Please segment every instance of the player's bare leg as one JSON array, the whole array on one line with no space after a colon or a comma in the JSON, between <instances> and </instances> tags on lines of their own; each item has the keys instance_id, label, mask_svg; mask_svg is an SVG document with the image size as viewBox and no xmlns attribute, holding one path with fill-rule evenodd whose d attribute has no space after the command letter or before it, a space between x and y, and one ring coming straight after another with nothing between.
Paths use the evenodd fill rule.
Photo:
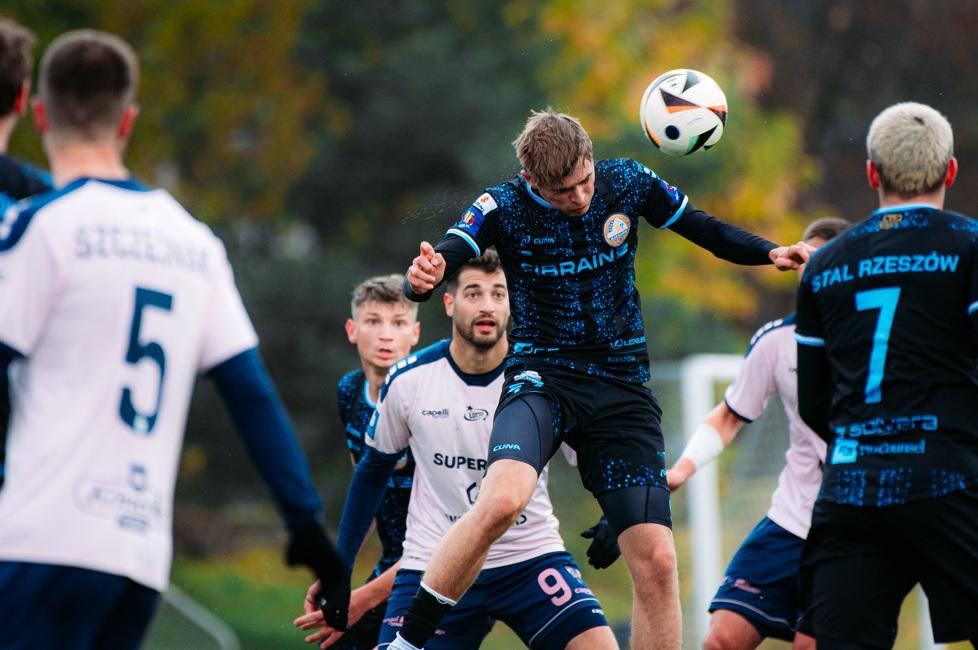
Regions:
<instances>
[{"instance_id":1,"label":"player's bare leg","mask_svg":"<svg viewBox=\"0 0 978 650\"><path fill-rule=\"evenodd\" d=\"M566 650L618 650L619 646L610 627L606 626L603 627L591 628L574 637L566 646Z\"/></svg>"},{"instance_id":2,"label":"player's bare leg","mask_svg":"<svg viewBox=\"0 0 978 650\"><path fill-rule=\"evenodd\" d=\"M619 537L619 544L631 575L633 586L633 603L631 649L636 650L679 650L681 646L681 615L676 554L671 529L661 524L645 523L628 527Z\"/></svg>"},{"instance_id":3,"label":"player's bare leg","mask_svg":"<svg viewBox=\"0 0 978 650\"><path fill-rule=\"evenodd\" d=\"M525 508L535 488L538 478L536 470L527 463L503 458L490 465L474 506L453 525L437 547L424 575L423 583L437 593L456 601L468 590L480 572L491 545L510 528Z\"/></svg>"},{"instance_id":4,"label":"player's bare leg","mask_svg":"<svg viewBox=\"0 0 978 650\"><path fill-rule=\"evenodd\" d=\"M801 632L796 632L792 646L792 650L816 650L816 642L815 638Z\"/></svg>"},{"instance_id":5,"label":"player's bare leg","mask_svg":"<svg viewBox=\"0 0 978 650\"><path fill-rule=\"evenodd\" d=\"M711 616L709 630L703 645L703 650L752 650L760 644L762 637L756 628L745 618L734 612L720 609L715 611Z\"/></svg>"}]
</instances>

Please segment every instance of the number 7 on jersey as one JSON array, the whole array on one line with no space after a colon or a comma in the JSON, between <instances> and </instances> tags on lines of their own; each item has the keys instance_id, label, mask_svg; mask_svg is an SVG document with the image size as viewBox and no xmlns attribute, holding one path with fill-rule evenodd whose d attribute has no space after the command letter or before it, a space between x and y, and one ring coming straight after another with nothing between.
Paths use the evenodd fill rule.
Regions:
<instances>
[{"instance_id":1,"label":"number 7 on jersey","mask_svg":"<svg viewBox=\"0 0 978 650\"><path fill-rule=\"evenodd\" d=\"M857 311L864 311L874 309L880 309L873 337L867 379L865 389L865 403L880 403L882 398L881 389L892 326L901 291L899 287L889 287L857 292L855 296L856 307Z\"/></svg>"}]
</instances>

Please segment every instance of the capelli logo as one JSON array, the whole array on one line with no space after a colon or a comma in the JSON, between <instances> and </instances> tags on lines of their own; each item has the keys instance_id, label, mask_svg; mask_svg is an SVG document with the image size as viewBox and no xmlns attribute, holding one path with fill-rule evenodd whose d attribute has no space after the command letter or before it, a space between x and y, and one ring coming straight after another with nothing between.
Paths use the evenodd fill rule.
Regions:
<instances>
[{"instance_id":1,"label":"capelli logo","mask_svg":"<svg viewBox=\"0 0 978 650\"><path fill-rule=\"evenodd\" d=\"M489 412L484 409L480 409L469 406L464 416L464 419L471 422L476 421L485 421L489 416Z\"/></svg>"},{"instance_id":2,"label":"capelli logo","mask_svg":"<svg viewBox=\"0 0 978 650\"><path fill-rule=\"evenodd\" d=\"M421 415L436 418L449 418L449 411L448 407L443 409L433 410L424 409L421 411Z\"/></svg>"}]
</instances>

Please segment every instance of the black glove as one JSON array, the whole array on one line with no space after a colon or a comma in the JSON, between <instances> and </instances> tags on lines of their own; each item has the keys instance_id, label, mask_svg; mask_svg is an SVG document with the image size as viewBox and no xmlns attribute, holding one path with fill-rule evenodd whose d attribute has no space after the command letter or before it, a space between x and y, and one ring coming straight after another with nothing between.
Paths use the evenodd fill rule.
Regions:
<instances>
[{"instance_id":1,"label":"black glove","mask_svg":"<svg viewBox=\"0 0 978 650\"><path fill-rule=\"evenodd\" d=\"M335 629L343 631L347 629L348 611L350 595L350 577L348 568L340 557L332 541L318 523L310 523L294 529L286 552L286 560L289 566L304 565L311 569L319 580L320 586L318 601L326 624Z\"/></svg>"},{"instance_id":2,"label":"black glove","mask_svg":"<svg viewBox=\"0 0 978 650\"><path fill-rule=\"evenodd\" d=\"M612 530L606 518L603 515L595 525L581 533L582 537L593 540L587 550L588 563L596 569L603 569L609 567L617 560L621 553L616 536Z\"/></svg>"}]
</instances>

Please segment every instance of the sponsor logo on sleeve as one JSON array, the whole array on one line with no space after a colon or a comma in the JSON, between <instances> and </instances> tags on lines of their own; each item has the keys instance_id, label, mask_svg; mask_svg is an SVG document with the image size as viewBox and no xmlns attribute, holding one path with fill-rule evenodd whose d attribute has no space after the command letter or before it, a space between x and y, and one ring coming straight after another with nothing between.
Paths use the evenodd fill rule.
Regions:
<instances>
[{"instance_id":1,"label":"sponsor logo on sleeve","mask_svg":"<svg viewBox=\"0 0 978 650\"><path fill-rule=\"evenodd\" d=\"M489 193L484 193L478 198L474 204L474 207L478 209L484 216L499 206Z\"/></svg>"}]
</instances>

